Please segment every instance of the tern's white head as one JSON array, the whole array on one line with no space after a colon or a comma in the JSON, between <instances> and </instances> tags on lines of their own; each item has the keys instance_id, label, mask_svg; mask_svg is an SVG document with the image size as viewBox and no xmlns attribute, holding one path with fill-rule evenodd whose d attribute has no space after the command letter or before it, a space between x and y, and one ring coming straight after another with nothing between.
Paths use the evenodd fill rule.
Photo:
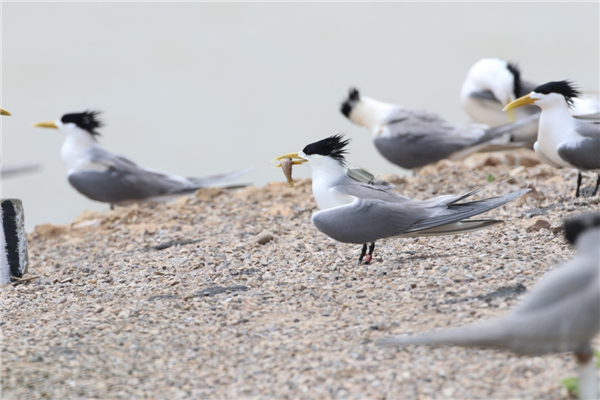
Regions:
<instances>
[{"instance_id":1,"label":"tern's white head","mask_svg":"<svg viewBox=\"0 0 600 400\"><path fill-rule=\"evenodd\" d=\"M554 81L536 87L530 94L523 96L507 105L504 109L504 111L526 105L534 104L543 110L554 109L563 109L568 110L573 104L573 99L579 96L579 92L575 87L572 82L566 80L562 81Z\"/></svg>"},{"instance_id":2,"label":"tern's white head","mask_svg":"<svg viewBox=\"0 0 600 400\"><path fill-rule=\"evenodd\" d=\"M520 87L521 83L520 72L516 64L509 63L503 60L497 59L482 59L471 67L463 84L461 91L461 98L464 102L473 92L490 91L499 102L504 106L516 99L521 89Z\"/></svg>"},{"instance_id":3,"label":"tern's white head","mask_svg":"<svg viewBox=\"0 0 600 400\"><path fill-rule=\"evenodd\" d=\"M340 111L355 124L362 126L368 129L374 137L382 133L382 129L388 121L389 115L400 106L382 102L365 96L361 96L356 88L350 89L348 97L341 105Z\"/></svg>"},{"instance_id":4,"label":"tern's white head","mask_svg":"<svg viewBox=\"0 0 600 400\"><path fill-rule=\"evenodd\" d=\"M300 152L287 154L276 158L275 160L279 160L285 158L293 158L293 165L303 164L309 167L312 173L312 184L313 194L321 210L349 203L353 200L350 196L340 196L331 190L347 173L346 163L344 155L348 152L344 149L351 140L344 140L343 134L338 134L322 140L309 144Z\"/></svg>"},{"instance_id":5,"label":"tern's white head","mask_svg":"<svg viewBox=\"0 0 600 400\"><path fill-rule=\"evenodd\" d=\"M86 112L64 114L60 120L36 123L34 127L58 129L66 135L61 151L61 155L69 171L79 169L88 165L88 161L84 158L87 152L96 145L96 137L100 135L97 129L103 125L98 118L99 112L93 111L84 111Z\"/></svg>"}]
</instances>

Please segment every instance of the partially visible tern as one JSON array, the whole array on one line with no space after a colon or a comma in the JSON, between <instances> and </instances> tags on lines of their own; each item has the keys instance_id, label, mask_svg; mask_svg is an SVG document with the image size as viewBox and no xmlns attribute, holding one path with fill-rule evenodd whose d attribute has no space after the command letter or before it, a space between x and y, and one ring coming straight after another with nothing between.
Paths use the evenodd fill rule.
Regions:
<instances>
[{"instance_id":1,"label":"partially visible tern","mask_svg":"<svg viewBox=\"0 0 600 400\"><path fill-rule=\"evenodd\" d=\"M541 161L556 168L574 168L578 170L576 197L580 197L580 189L582 177L581 171L590 171L597 172L597 181L592 196L597 193L600 182L600 121L581 120L573 117L569 111L579 93L570 81L555 81L537 87L530 93L508 104L504 109L509 110L519 107L533 104L541 108L537 140L534 145L534 149Z\"/></svg>"},{"instance_id":2,"label":"partially visible tern","mask_svg":"<svg viewBox=\"0 0 600 400\"><path fill-rule=\"evenodd\" d=\"M470 124L463 126L457 126L428 111L412 109L393 104L386 103L361 95L357 89L351 89L347 99L341 104L341 111L350 121L367 129L373 137L373 143L382 156L392 163L406 169L417 169L444 159L459 160L473 153L484 149L495 143L504 144L512 132L529 123L529 119L493 128L480 124ZM502 145L499 150L506 149Z\"/></svg>"}]
</instances>

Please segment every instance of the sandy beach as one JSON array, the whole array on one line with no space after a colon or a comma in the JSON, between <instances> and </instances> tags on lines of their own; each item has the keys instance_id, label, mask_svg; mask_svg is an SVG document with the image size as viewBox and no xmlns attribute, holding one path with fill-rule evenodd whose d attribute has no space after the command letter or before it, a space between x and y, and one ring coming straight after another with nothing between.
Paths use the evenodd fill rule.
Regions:
<instances>
[{"instance_id":1,"label":"sandy beach","mask_svg":"<svg viewBox=\"0 0 600 400\"><path fill-rule=\"evenodd\" d=\"M497 179L521 164L526 167L518 177L485 190L481 196L490 197L530 186L530 194L481 216L506 221L487 230L456 236L378 241L372 265L355 265L361 246L335 243L313 227L309 218L316 209L309 180L302 179L289 189L284 177L261 188L251 187L235 191L207 188L169 204L122 207L103 213L86 211L68 225L38 225L29 236L30 279L0 288L2 308L2 397L8 399L141 399L145 398L266 399L569 399L560 381L577 373L571 353L527 358L491 350L415 347L395 349L377 347L374 341L387 335L440 329L503 315L519 301L545 273L574 254L562 234L561 221L568 216L599 210L600 196L574 198L576 172L539 164L533 152L521 150L516 157L505 153L477 155L463 162L443 161L411 177L386 176L401 194L422 200L444 194L460 194L486 184L489 176ZM596 182L587 173L583 187Z\"/></svg>"}]
</instances>

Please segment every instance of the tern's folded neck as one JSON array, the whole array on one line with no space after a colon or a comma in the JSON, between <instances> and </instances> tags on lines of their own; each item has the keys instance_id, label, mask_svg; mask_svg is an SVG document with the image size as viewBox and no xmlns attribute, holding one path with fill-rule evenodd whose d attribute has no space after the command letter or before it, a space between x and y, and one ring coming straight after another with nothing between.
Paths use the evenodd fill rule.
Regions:
<instances>
[{"instance_id":1,"label":"tern's folded neck","mask_svg":"<svg viewBox=\"0 0 600 400\"><path fill-rule=\"evenodd\" d=\"M381 128L388 120L389 116L394 110L399 109L397 105L382 102L363 96L358 103L354 106L350 115L350 118L353 122L366 128L370 131L372 135L376 136L381 133Z\"/></svg>"},{"instance_id":2,"label":"tern's folded neck","mask_svg":"<svg viewBox=\"0 0 600 400\"><path fill-rule=\"evenodd\" d=\"M326 209L350 203L354 200L352 197L335 193L334 187L343 180L347 173L347 168L334 159L331 159L326 162L311 166L312 172L312 188L315 199L320 209Z\"/></svg>"},{"instance_id":3,"label":"tern's folded neck","mask_svg":"<svg viewBox=\"0 0 600 400\"><path fill-rule=\"evenodd\" d=\"M92 148L96 146L96 142L90 134L82 130L72 130L66 134L65 140L61 149L61 155L68 170L76 169L80 169L81 165L85 164L89 161L87 155Z\"/></svg>"}]
</instances>

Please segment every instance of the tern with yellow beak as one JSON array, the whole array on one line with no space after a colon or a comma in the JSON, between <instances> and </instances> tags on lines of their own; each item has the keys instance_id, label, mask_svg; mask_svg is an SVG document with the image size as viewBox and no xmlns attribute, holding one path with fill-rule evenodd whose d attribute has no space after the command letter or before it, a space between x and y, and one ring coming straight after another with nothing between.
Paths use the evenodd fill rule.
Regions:
<instances>
[{"instance_id":1,"label":"tern with yellow beak","mask_svg":"<svg viewBox=\"0 0 600 400\"><path fill-rule=\"evenodd\" d=\"M371 261L376 241L385 238L451 235L484 229L503 222L496 220L470 220L466 219L505 204L527 193L530 189L521 190L501 196L468 202L461 201L481 191L485 186L459 196L446 195L423 201L416 201L392 192L393 185L385 181L377 180L371 183L362 182L349 176L344 156L349 140L344 140L343 135L338 134L306 146L302 151L278 157L272 161L290 158L297 164L307 165L312 171L312 188L314 197L321 211L314 213L311 219L317 229L331 238L344 243L362 244L363 246L358 262L366 261L367 265ZM367 244L371 243L367 256Z\"/></svg>"},{"instance_id":2,"label":"tern with yellow beak","mask_svg":"<svg viewBox=\"0 0 600 400\"><path fill-rule=\"evenodd\" d=\"M62 157L67 169L67 176L70 183L80 193L93 200L118 205L124 205L135 203L165 201L180 195L192 193L199 188L217 184L236 178L252 170L252 168L221 174L198 178L188 178L168 173L140 167L131 160L103 149L97 144L98 130L102 125L98 118L98 112L88 111L84 112L65 114L60 120L37 123L33 127L60 129L66 136L61 151Z\"/></svg>"},{"instance_id":3,"label":"tern with yellow beak","mask_svg":"<svg viewBox=\"0 0 600 400\"><path fill-rule=\"evenodd\" d=\"M383 157L392 163L403 168L417 170L424 166L445 159L459 160L475 152L483 150L493 144L501 145L509 141L512 132L529 122L529 119L493 128L482 124L470 124L463 126L457 126L426 110L417 110L383 102L361 95L357 89L350 89L347 99L342 103L340 111L353 123L364 127L371 133L374 145ZM505 150L504 145L497 150Z\"/></svg>"},{"instance_id":4,"label":"tern with yellow beak","mask_svg":"<svg viewBox=\"0 0 600 400\"><path fill-rule=\"evenodd\" d=\"M480 60L471 67L462 85L460 96L463 109L471 118L474 122L496 127L504 124L529 118L530 122L513 131L510 136L510 143L506 144L515 148L522 147L532 148L537 138L540 109L531 105L514 109L509 112L503 112L503 107L514 100L528 94L539 85L523 79L520 69L515 63L511 63L500 59L486 58ZM582 119L592 119L600 117L600 102L596 96L574 99L570 112L574 117ZM535 114L539 117L528 118Z\"/></svg>"},{"instance_id":5,"label":"tern with yellow beak","mask_svg":"<svg viewBox=\"0 0 600 400\"><path fill-rule=\"evenodd\" d=\"M582 177L581 171L592 171L598 173L597 181L592 196L597 193L600 182L600 121L581 120L573 117L569 111L579 93L570 81L555 81L538 86L530 93L508 104L503 110L510 110L521 106L534 105L541 107L537 140L534 145L534 149L541 161L556 168L574 168L578 170L576 197L579 197Z\"/></svg>"}]
</instances>

